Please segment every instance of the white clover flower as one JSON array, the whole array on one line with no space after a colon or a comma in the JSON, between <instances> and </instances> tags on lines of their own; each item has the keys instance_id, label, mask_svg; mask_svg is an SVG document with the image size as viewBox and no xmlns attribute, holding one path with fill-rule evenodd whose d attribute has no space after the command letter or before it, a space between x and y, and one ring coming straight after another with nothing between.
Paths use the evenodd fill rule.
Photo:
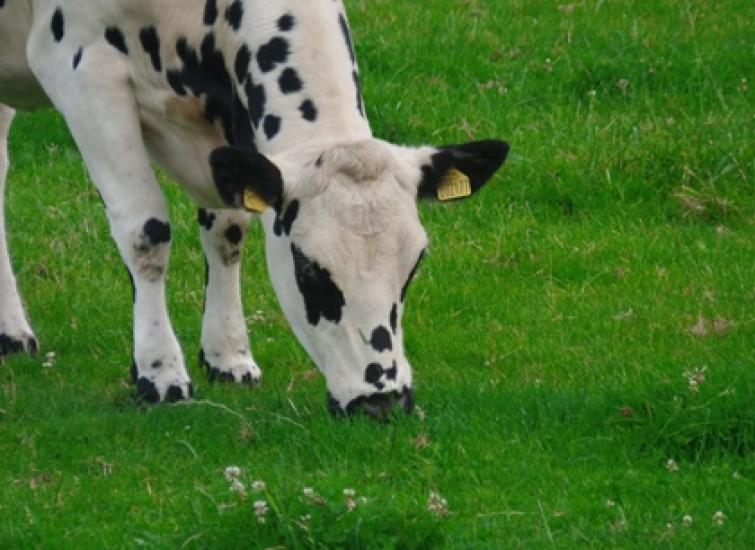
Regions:
<instances>
[{"instance_id":1,"label":"white clover flower","mask_svg":"<svg viewBox=\"0 0 755 550\"><path fill-rule=\"evenodd\" d=\"M53 365L55 361L55 355L56 355L54 351L51 351L45 354L45 360L42 364L42 368L51 368Z\"/></svg>"},{"instance_id":2,"label":"white clover flower","mask_svg":"<svg viewBox=\"0 0 755 550\"><path fill-rule=\"evenodd\" d=\"M666 467L669 472L677 472L679 471L679 467L675 460L673 459L668 459L666 463Z\"/></svg>"},{"instance_id":3,"label":"white clover flower","mask_svg":"<svg viewBox=\"0 0 755 550\"><path fill-rule=\"evenodd\" d=\"M689 390L694 393L697 393L701 384L706 381L706 373L707 367L703 367L699 369L695 369L691 371L685 371L683 375L688 381Z\"/></svg>"},{"instance_id":4,"label":"white clover flower","mask_svg":"<svg viewBox=\"0 0 755 550\"><path fill-rule=\"evenodd\" d=\"M733 471L732 477L734 480L738 480L742 479L742 477L740 473L736 471L734 473Z\"/></svg>"},{"instance_id":5,"label":"white clover flower","mask_svg":"<svg viewBox=\"0 0 755 550\"><path fill-rule=\"evenodd\" d=\"M224 474L227 481L231 482L241 476L241 468L237 466L227 466L224 471Z\"/></svg>"},{"instance_id":6,"label":"white clover flower","mask_svg":"<svg viewBox=\"0 0 755 550\"><path fill-rule=\"evenodd\" d=\"M264 322L265 318L264 313L262 310L256 310L250 317L251 321L254 322Z\"/></svg>"},{"instance_id":7,"label":"white clover flower","mask_svg":"<svg viewBox=\"0 0 755 550\"><path fill-rule=\"evenodd\" d=\"M345 503L346 507L349 512L353 511L357 506L357 502L355 501L356 491L351 488L346 488L342 491L345 498Z\"/></svg>"},{"instance_id":8,"label":"white clover flower","mask_svg":"<svg viewBox=\"0 0 755 550\"><path fill-rule=\"evenodd\" d=\"M265 523L267 512L268 514L268 503L264 500L257 500L253 504L255 516L256 516L258 523Z\"/></svg>"},{"instance_id":9,"label":"white clover flower","mask_svg":"<svg viewBox=\"0 0 755 550\"><path fill-rule=\"evenodd\" d=\"M687 514L683 516L682 520L682 524L686 527L690 527L693 521L693 520L692 516Z\"/></svg>"},{"instance_id":10,"label":"white clover flower","mask_svg":"<svg viewBox=\"0 0 755 550\"><path fill-rule=\"evenodd\" d=\"M315 496L315 492L313 488L309 487L305 487L303 490L303 495L307 498L312 498Z\"/></svg>"},{"instance_id":11,"label":"white clover flower","mask_svg":"<svg viewBox=\"0 0 755 550\"><path fill-rule=\"evenodd\" d=\"M607 501L606 499L605 506L608 508L612 508L616 506L616 504L614 500L608 499Z\"/></svg>"},{"instance_id":12,"label":"white clover flower","mask_svg":"<svg viewBox=\"0 0 755 550\"><path fill-rule=\"evenodd\" d=\"M431 491L427 503L427 510L437 516L441 517L446 516L449 512L447 503L446 499L442 497L438 492Z\"/></svg>"},{"instance_id":13,"label":"white clover flower","mask_svg":"<svg viewBox=\"0 0 755 550\"><path fill-rule=\"evenodd\" d=\"M266 490L266 485L264 481L260 480L256 480L251 484L252 489L256 492L262 492Z\"/></svg>"},{"instance_id":14,"label":"white clover flower","mask_svg":"<svg viewBox=\"0 0 755 550\"><path fill-rule=\"evenodd\" d=\"M712 519L716 524L720 526L723 525L727 518L725 514L720 510L714 514Z\"/></svg>"}]
</instances>

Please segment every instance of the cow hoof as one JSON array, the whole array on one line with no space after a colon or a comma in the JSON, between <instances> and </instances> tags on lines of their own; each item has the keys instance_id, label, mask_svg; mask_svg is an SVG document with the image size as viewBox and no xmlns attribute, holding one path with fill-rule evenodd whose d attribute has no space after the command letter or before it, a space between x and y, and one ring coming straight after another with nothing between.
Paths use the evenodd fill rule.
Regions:
<instances>
[{"instance_id":1,"label":"cow hoof","mask_svg":"<svg viewBox=\"0 0 755 550\"><path fill-rule=\"evenodd\" d=\"M26 352L32 355L36 354L38 350L38 344L36 338L31 334L24 332L18 335L14 335L4 332L0 332L0 360L7 356Z\"/></svg>"},{"instance_id":2,"label":"cow hoof","mask_svg":"<svg viewBox=\"0 0 755 550\"><path fill-rule=\"evenodd\" d=\"M140 375L137 370L135 363L132 363L131 374L132 381L136 386L136 399L143 402L154 404L163 402L172 403L193 398L193 384L187 379L179 379L182 377L159 376L153 379Z\"/></svg>"},{"instance_id":3,"label":"cow hoof","mask_svg":"<svg viewBox=\"0 0 755 550\"><path fill-rule=\"evenodd\" d=\"M163 402L171 403L190 399L193 395L193 386L191 382L185 382L177 384L171 384L161 390L156 383L144 377L140 377L136 384L136 398L141 401L152 404Z\"/></svg>"},{"instance_id":4,"label":"cow hoof","mask_svg":"<svg viewBox=\"0 0 755 550\"><path fill-rule=\"evenodd\" d=\"M207 370L209 382L213 382L217 381L222 382L238 383L250 385L257 385L261 379L261 371L254 361L249 357L237 357L235 361L229 366L225 368L219 364L212 364L205 354L203 349L200 349L199 356L199 365Z\"/></svg>"}]
</instances>

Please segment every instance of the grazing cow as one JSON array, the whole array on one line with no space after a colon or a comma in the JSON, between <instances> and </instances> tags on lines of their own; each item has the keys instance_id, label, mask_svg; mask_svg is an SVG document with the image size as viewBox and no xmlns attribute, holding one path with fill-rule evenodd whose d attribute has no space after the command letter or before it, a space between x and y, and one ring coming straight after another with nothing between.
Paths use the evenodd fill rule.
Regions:
<instances>
[{"instance_id":1,"label":"grazing cow","mask_svg":"<svg viewBox=\"0 0 755 550\"><path fill-rule=\"evenodd\" d=\"M0 0L0 103L25 110L52 104L64 117L104 203L113 236L133 281L134 339L132 374L139 395L151 402L180 400L191 396L192 385L166 309L164 280L172 235L164 200L149 163L152 158L180 183L197 204L202 246L207 260L207 288L201 335L200 360L212 379L254 383L262 375L251 354L239 293L239 253L253 213L259 213L265 232L268 269L276 294L294 333L327 379L329 406L334 413L366 412L379 418L398 406L409 412L413 401L411 368L404 351L401 323L406 289L428 243L415 206L418 198L449 200L475 193L503 163L509 147L502 141L485 141L445 147L400 147L374 138L364 111L353 43L341 0ZM0 223L0 355L37 350L37 341L26 318L10 266L2 219ZM0 105L0 184L4 187L7 162L6 136L14 110Z\"/></svg>"}]
</instances>

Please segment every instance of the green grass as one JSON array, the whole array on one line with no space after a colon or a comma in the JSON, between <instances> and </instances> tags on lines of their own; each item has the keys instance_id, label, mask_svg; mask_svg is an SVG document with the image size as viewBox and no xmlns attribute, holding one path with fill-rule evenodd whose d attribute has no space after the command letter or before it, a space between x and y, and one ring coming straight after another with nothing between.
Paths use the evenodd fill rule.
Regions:
<instances>
[{"instance_id":1,"label":"green grass","mask_svg":"<svg viewBox=\"0 0 755 550\"><path fill-rule=\"evenodd\" d=\"M331 420L325 409L325 388L283 319L267 280L261 229L256 225L245 248L244 299L247 314L261 310L266 321L250 323L255 356L264 369L264 384L256 389L209 385L194 360L198 343L204 271L193 206L178 188L166 182L175 234L169 283L171 313L197 386L195 403L147 408L134 405L126 379L130 358L130 290L98 200L62 121L52 113L22 114L13 127L7 222L17 275L44 353L56 352L55 367L42 369L42 358L14 357L0 367L0 548L181 547L506 548L510 547L745 548L755 547L755 129L753 91L755 8L747 1L575 2L444 0L401 2L355 0L348 3L362 69L369 116L377 135L401 143L449 143L494 136L512 142L512 154L503 172L476 199L453 205L422 205L421 215L431 237L431 252L412 288L404 322L420 408L426 413L383 425L365 419ZM232 464L242 466L244 484L264 479L267 492L241 498L230 492L222 470ZM447 498L449 514L440 518L426 509L431 490ZM348 486L369 501L348 513L342 492ZM256 523L252 503L264 497L271 507L266 524ZM303 487L313 487L327 502L320 506L302 498ZM703 369L706 377L692 392L687 374ZM727 516L722 526L711 519L719 509Z\"/></svg>"}]
</instances>

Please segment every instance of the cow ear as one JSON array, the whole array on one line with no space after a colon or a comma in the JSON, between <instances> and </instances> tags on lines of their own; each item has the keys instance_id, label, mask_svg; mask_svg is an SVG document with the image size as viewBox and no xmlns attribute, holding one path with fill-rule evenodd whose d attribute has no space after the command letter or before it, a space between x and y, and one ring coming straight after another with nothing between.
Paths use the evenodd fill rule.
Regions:
<instances>
[{"instance_id":1,"label":"cow ear","mask_svg":"<svg viewBox=\"0 0 755 550\"><path fill-rule=\"evenodd\" d=\"M280 170L266 157L253 149L235 146L223 146L212 151L209 160L215 185L223 201L230 206L260 213L269 207L279 203L283 194L283 181Z\"/></svg>"},{"instance_id":2,"label":"cow ear","mask_svg":"<svg viewBox=\"0 0 755 550\"><path fill-rule=\"evenodd\" d=\"M445 201L466 198L479 190L503 164L509 151L509 146L506 142L494 140L487 140L458 145L452 145L430 150L424 149L421 169L422 175L417 194L418 198Z\"/></svg>"}]
</instances>

